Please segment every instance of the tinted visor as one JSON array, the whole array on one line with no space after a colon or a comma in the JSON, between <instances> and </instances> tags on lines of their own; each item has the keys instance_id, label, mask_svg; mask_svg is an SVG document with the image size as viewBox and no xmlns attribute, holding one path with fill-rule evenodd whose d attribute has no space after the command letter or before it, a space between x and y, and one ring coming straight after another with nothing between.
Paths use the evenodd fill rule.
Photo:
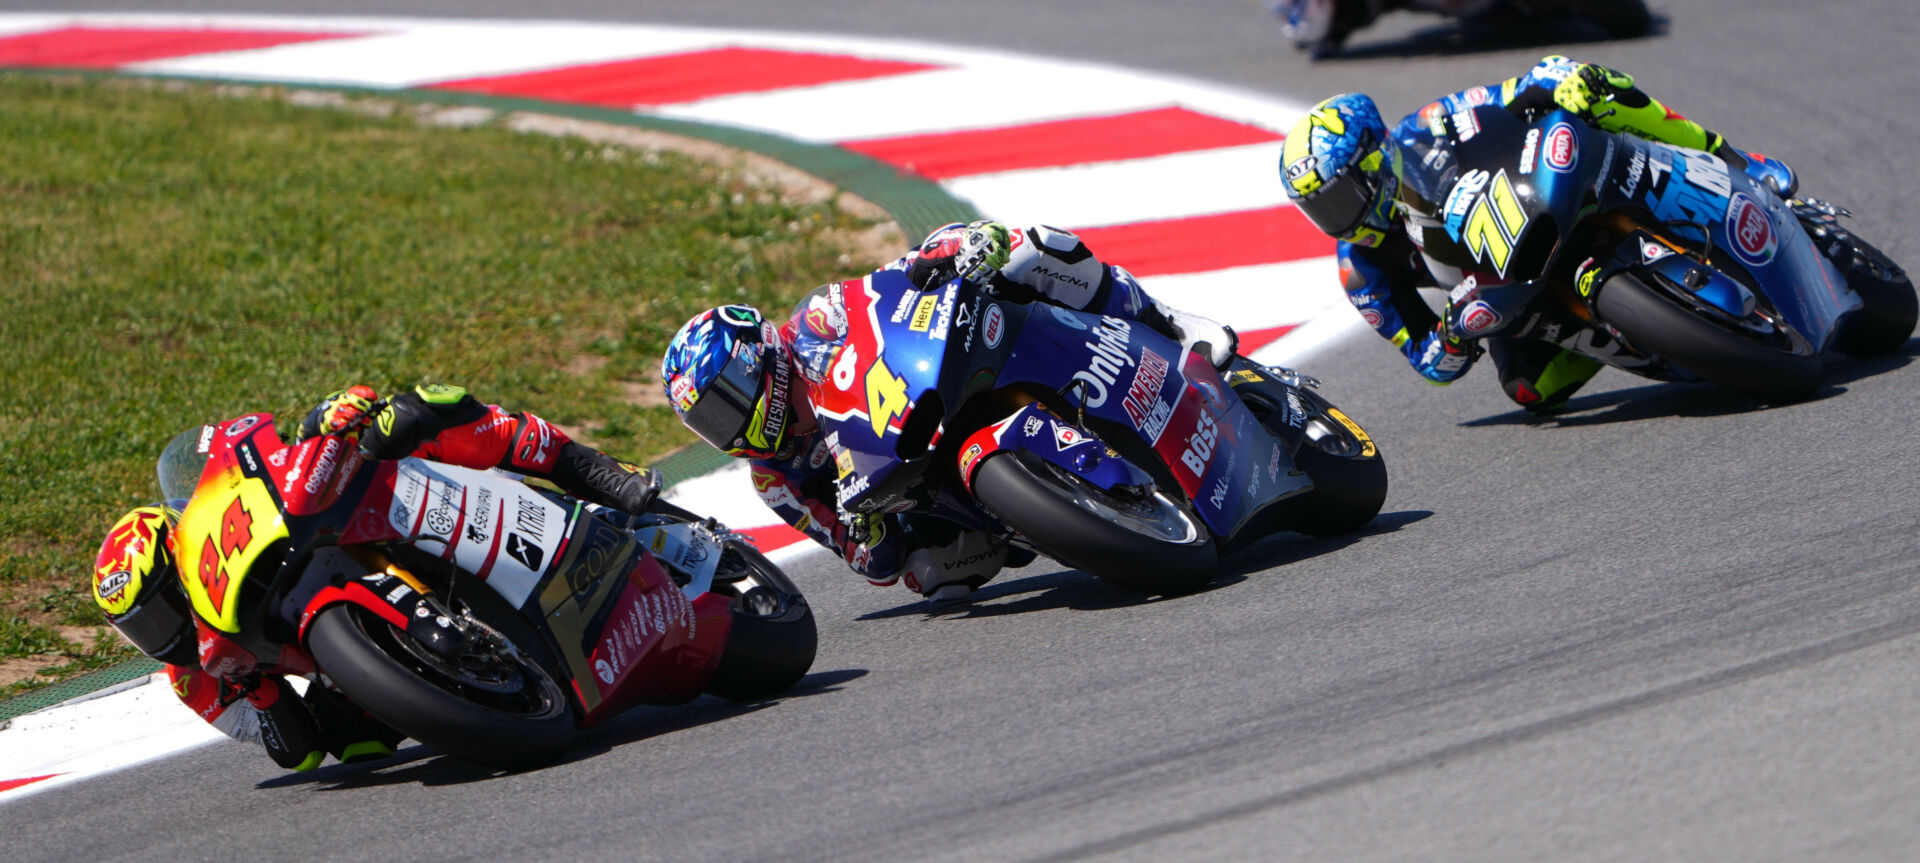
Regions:
<instances>
[{"instance_id":1,"label":"tinted visor","mask_svg":"<svg viewBox=\"0 0 1920 863\"><path fill-rule=\"evenodd\" d=\"M1297 207L1316 227L1329 236L1342 239L1359 227L1372 207L1373 199L1378 188L1378 179L1364 172L1355 172L1349 167L1341 170L1314 195L1297 201Z\"/></svg>"},{"instance_id":2,"label":"tinted visor","mask_svg":"<svg viewBox=\"0 0 1920 863\"><path fill-rule=\"evenodd\" d=\"M724 451L732 452L756 413L756 404L764 383L762 358L765 347L755 344L748 350L735 353L690 409L685 410L682 417L686 426L709 444Z\"/></svg>"}]
</instances>

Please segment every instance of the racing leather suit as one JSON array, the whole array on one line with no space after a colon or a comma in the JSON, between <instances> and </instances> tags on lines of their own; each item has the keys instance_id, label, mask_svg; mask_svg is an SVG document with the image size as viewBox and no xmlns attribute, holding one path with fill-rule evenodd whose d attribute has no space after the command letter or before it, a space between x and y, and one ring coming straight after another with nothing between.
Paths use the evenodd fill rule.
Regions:
<instances>
[{"instance_id":1,"label":"racing leather suit","mask_svg":"<svg viewBox=\"0 0 1920 863\"><path fill-rule=\"evenodd\" d=\"M1010 562L1007 547L985 535L939 519L912 514L850 516L838 507L836 442L817 428L796 427L776 458L752 460L751 471L756 493L787 523L834 552L877 587L902 580L914 591L934 598L957 598L991 578L1004 565L1022 566L1032 558L1024 549ZM1045 225L1008 229L1007 259L990 278L1001 295L1016 300L1037 300L1080 311L1138 322L1178 339L1190 338L1209 322L1156 303L1124 268L1098 261L1075 234ZM848 336L846 294L862 290L863 278L822 286L805 296L779 331L808 393L794 395L818 406L831 382L831 369ZM921 290L937 289L955 276L954 259L969 226L955 224L935 232L918 247L881 269L904 271ZM1200 345L1231 358L1231 330L1225 346Z\"/></svg>"},{"instance_id":2,"label":"racing leather suit","mask_svg":"<svg viewBox=\"0 0 1920 863\"><path fill-rule=\"evenodd\" d=\"M360 448L370 457L389 460L411 456L471 468L496 468L550 480L571 496L632 513L643 512L660 489L656 474L577 443L541 417L480 403L461 388L430 384L392 398L360 434ZM317 682L300 695L283 676L267 675L245 680L221 679L195 666L165 665L175 695L205 721L237 740L258 740L279 766L301 771L315 769L329 752L342 763L390 755L403 737ZM305 418L295 442L320 433L327 410L350 391L332 394Z\"/></svg>"},{"instance_id":3,"label":"racing leather suit","mask_svg":"<svg viewBox=\"0 0 1920 863\"><path fill-rule=\"evenodd\" d=\"M1370 247L1342 241L1338 245L1340 278L1347 296L1369 326L1400 349L1410 364L1435 385L1446 385L1466 374L1480 353L1479 347L1451 332L1417 292L1422 286L1452 290L1457 298L1474 285L1498 283L1498 274L1480 269L1452 243L1440 242L1439 201L1428 201L1411 183L1401 182L1397 211L1403 216L1405 232L1390 232L1380 245ZM1494 103L1520 115L1556 108L1555 91L1583 66L1576 61L1557 55L1547 57L1525 74L1492 86L1477 86L1442 97L1402 120L1391 132L1386 146L1396 148L1409 176L1419 171L1423 160L1436 153L1436 134L1456 134L1440 118ZM1731 148L1724 139L1669 109L1631 85L1631 78L1622 77L1626 83L1611 90L1612 99L1579 113L1597 127L1712 153L1760 181L1773 183L1783 197L1792 193L1793 175L1783 164ZM1550 323L1532 338L1494 337L1484 340L1507 396L1533 413L1550 413L1563 408L1568 397L1602 368L1600 362L1556 344L1563 327ZM1591 331L1589 350L1604 353L1610 339L1604 331ZM1563 328L1573 338L1573 326Z\"/></svg>"}]
</instances>

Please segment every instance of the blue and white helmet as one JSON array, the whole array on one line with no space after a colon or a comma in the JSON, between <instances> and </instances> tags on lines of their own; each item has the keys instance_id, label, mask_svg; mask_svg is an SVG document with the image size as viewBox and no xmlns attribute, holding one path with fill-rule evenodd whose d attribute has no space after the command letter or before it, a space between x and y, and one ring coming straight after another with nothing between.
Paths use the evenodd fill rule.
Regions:
<instances>
[{"instance_id":1,"label":"blue and white helmet","mask_svg":"<svg viewBox=\"0 0 1920 863\"><path fill-rule=\"evenodd\" d=\"M1279 168L1289 195L1304 216L1325 234L1356 245L1378 246L1392 229L1394 202L1399 190L1399 152L1388 140L1388 131L1374 102L1364 94L1351 93L1334 96L1318 104L1293 127L1284 144Z\"/></svg>"},{"instance_id":2,"label":"blue and white helmet","mask_svg":"<svg viewBox=\"0 0 1920 863\"><path fill-rule=\"evenodd\" d=\"M774 325L751 306L731 305L700 312L679 330L669 344L662 362L662 381L668 397L683 423L709 444L735 457L774 458L784 442L791 415L789 400L792 372L787 350Z\"/></svg>"}]
</instances>

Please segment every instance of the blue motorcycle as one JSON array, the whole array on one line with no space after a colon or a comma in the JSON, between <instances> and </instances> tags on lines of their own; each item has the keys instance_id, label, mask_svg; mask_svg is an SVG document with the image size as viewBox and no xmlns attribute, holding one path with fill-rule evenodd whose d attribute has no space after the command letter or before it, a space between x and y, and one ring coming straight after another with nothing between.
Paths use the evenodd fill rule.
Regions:
<instances>
[{"instance_id":1,"label":"blue motorcycle","mask_svg":"<svg viewBox=\"0 0 1920 863\"><path fill-rule=\"evenodd\" d=\"M1592 128L1566 111L1550 111L1530 122L1500 107L1486 106L1433 116L1444 128L1432 150L1407 155L1406 185L1438 208L1422 229L1427 253L1443 260L1473 260L1479 277L1453 290L1447 324L1463 336L1542 339L1627 371L1658 380L1711 381L1776 404L1806 398L1820 385L1827 352L1867 356L1891 353L1905 344L1916 326L1916 295L1899 266L1836 223L1841 210L1811 199L1784 200L1768 185L1706 153Z\"/></svg>"},{"instance_id":2,"label":"blue motorcycle","mask_svg":"<svg viewBox=\"0 0 1920 863\"><path fill-rule=\"evenodd\" d=\"M961 278L922 292L900 271L883 271L841 285L849 330L811 396L838 469L838 498L849 512L916 512L951 520L1110 581L1156 595L1192 591L1213 577L1219 554L1284 529L1325 536L1359 529L1379 513L1387 488L1385 465L1374 442L1361 427L1313 390L1318 383L1291 370L1263 367L1237 356L1224 376L1204 358L1138 323L1010 298Z\"/></svg>"}]
</instances>

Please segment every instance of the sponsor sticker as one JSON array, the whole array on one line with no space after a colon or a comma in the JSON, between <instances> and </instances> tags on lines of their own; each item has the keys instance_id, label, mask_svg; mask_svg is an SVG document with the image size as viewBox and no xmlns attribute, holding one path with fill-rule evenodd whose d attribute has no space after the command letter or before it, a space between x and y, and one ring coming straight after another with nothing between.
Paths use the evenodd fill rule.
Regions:
<instances>
[{"instance_id":1,"label":"sponsor sticker","mask_svg":"<svg viewBox=\"0 0 1920 863\"><path fill-rule=\"evenodd\" d=\"M997 304L989 304L984 311L981 324L982 336L988 349L998 347L1005 333L1005 327L1004 314Z\"/></svg>"},{"instance_id":2,"label":"sponsor sticker","mask_svg":"<svg viewBox=\"0 0 1920 863\"><path fill-rule=\"evenodd\" d=\"M1558 123L1548 131L1543 149L1542 161L1549 168L1557 172L1565 172L1571 169L1577 157L1577 138L1571 126L1565 123Z\"/></svg>"},{"instance_id":3,"label":"sponsor sticker","mask_svg":"<svg viewBox=\"0 0 1920 863\"><path fill-rule=\"evenodd\" d=\"M1750 266L1761 266L1771 261L1776 251L1776 243L1770 220L1765 209L1742 191L1732 195L1726 215L1726 229L1733 240L1735 254L1744 263Z\"/></svg>"},{"instance_id":4,"label":"sponsor sticker","mask_svg":"<svg viewBox=\"0 0 1920 863\"><path fill-rule=\"evenodd\" d=\"M914 309L909 324L909 329L918 332L925 332L930 328L939 299L936 295L928 294L920 299Z\"/></svg>"},{"instance_id":5,"label":"sponsor sticker","mask_svg":"<svg viewBox=\"0 0 1920 863\"><path fill-rule=\"evenodd\" d=\"M1463 331L1472 335L1477 335L1488 331L1498 326L1502 321L1501 317L1485 300L1476 300L1464 309L1460 318L1460 324Z\"/></svg>"}]
</instances>

